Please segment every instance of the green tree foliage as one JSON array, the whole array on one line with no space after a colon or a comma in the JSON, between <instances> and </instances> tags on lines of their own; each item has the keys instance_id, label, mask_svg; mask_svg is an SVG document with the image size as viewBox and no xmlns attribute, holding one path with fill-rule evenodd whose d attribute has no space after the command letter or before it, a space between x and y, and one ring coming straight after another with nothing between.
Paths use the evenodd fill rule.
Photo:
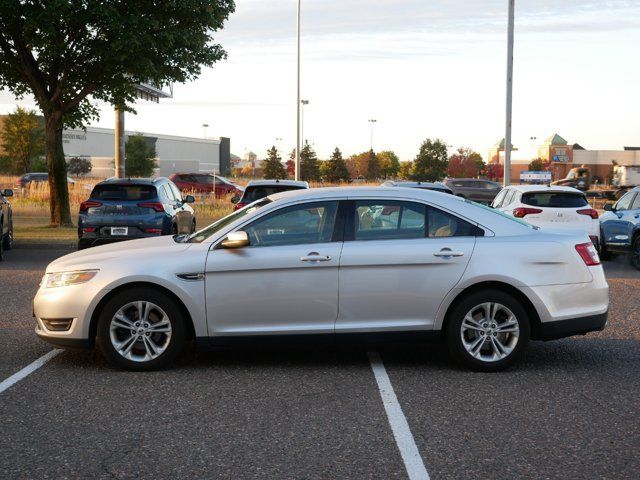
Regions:
<instances>
[{"instance_id":1,"label":"green tree foliage","mask_svg":"<svg viewBox=\"0 0 640 480\"><path fill-rule=\"evenodd\" d=\"M448 163L447 145L441 139L426 139L421 146L418 154L415 159L411 178L415 181L437 181L443 179L446 174Z\"/></svg>"},{"instance_id":2,"label":"green tree foliage","mask_svg":"<svg viewBox=\"0 0 640 480\"><path fill-rule=\"evenodd\" d=\"M88 97L129 110L136 97L135 83L143 82L155 85L192 80L200 74L202 66L211 66L227 56L222 47L214 42L214 35L235 8L233 0L175 0L137 1L96 0L75 1L71 0L32 1L0 0L0 88L5 88L18 97L28 94L33 95L45 118L45 145L51 195L50 206L51 223L71 225L71 220L62 137L63 126L77 126L97 117L98 110Z\"/></svg>"},{"instance_id":3,"label":"green tree foliage","mask_svg":"<svg viewBox=\"0 0 640 480\"><path fill-rule=\"evenodd\" d=\"M316 153L312 147L306 142L300 153L300 179L307 181L320 181L320 175L319 164Z\"/></svg>"},{"instance_id":4,"label":"green tree foliage","mask_svg":"<svg viewBox=\"0 0 640 480\"><path fill-rule=\"evenodd\" d=\"M342 156L340 149L336 147L331 157L328 161L322 162L321 169L322 177L324 181L332 183L344 182L349 181L350 178L346 163Z\"/></svg>"},{"instance_id":5,"label":"green tree foliage","mask_svg":"<svg viewBox=\"0 0 640 480\"><path fill-rule=\"evenodd\" d=\"M125 146L125 172L128 177L149 177L153 175L154 171L157 167L156 155L156 151L154 146L148 142L142 134L138 133L128 137Z\"/></svg>"},{"instance_id":6,"label":"green tree foliage","mask_svg":"<svg viewBox=\"0 0 640 480\"><path fill-rule=\"evenodd\" d=\"M367 157L366 179L372 181L376 180L380 178L381 172L379 162L377 156L372 149L367 153L366 159Z\"/></svg>"},{"instance_id":7,"label":"green tree foliage","mask_svg":"<svg viewBox=\"0 0 640 480\"><path fill-rule=\"evenodd\" d=\"M399 159L396 154L392 151L382 151L377 154L377 157L380 169L380 175L385 178L396 177L398 173L400 167L400 163Z\"/></svg>"},{"instance_id":8,"label":"green tree foliage","mask_svg":"<svg viewBox=\"0 0 640 480\"><path fill-rule=\"evenodd\" d=\"M548 162L540 158L536 158L529 163L528 168L529 171L544 171L548 170L550 166L550 162Z\"/></svg>"},{"instance_id":9,"label":"green tree foliage","mask_svg":"<svg viewBox=\"0 0 640 480\"><path fill-rule=\"evenodd\" d=\"M35 111L27 110L17 106L15 111L7 116L3 122L0 134L6 159L6 168L9 173L26 173L32 170L34 164L41 155L44 155L44 132L39 118Z\"/></svg>"},{"instance_id":10,"label":"green tree foliage","mask_svg":"<svg viewBox=\"0 0 640 480\"><path fill-rule=\"evenodd\" d=\"M449 163L447 169L447 173L449 177L460 178L474 178L479 176L484 171L485 165L481 156L481 155L469 148L461 147L449 159Z\"/></svg>"},{"instance_id":11,"label":"green tree foliage","mask_svg":"<svg viewBox=\"0 0 640 480\"><path fill-rule=\"evenodd\" d=\"M412 178L413 170L413 162L407 161L405 161L400 163L398 171L398 177L405 180L409 180Z\"/></svg>"},{"instance_id":12,"label":"green tree foliage","mask_svg":"<svg viewBox=\"0 0 640 480\"><path fill-rule=\"evenodd\" d=\"M90 160L91 159L79 157L72 157L68 162L67 169L70 174L78 176L85 175L91 172L92 168L92 164Z\"/></svg>"},{"instance_id":13,"label":"green tree foliage","mask_svg":"<svg viewBox=\"0 0 640 480\"><path fill-rule=\"evenodd\" d=\"M263 178L268 179L287 179L287 173L284 166L281 161L281 158L276 147L272 146L267 152L267 158L263 161L261 166L263 174Z\"/></svg>"}]
</instances>

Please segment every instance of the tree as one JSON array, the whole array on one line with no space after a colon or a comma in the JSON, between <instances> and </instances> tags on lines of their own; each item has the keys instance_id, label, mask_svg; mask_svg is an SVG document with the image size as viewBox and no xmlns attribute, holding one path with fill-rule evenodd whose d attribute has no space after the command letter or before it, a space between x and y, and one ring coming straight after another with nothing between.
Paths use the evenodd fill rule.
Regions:
<instances>
[{"instance_id":1,"label":"tree","mask_svg":"<svg viewBox=\"0 0 640 480\"><path fill-rule=\"evenodd\" d=\"M272 146L268 151L267 159L264 160L261 165L263 173L263 177L266 179L287 179L287 173L284 166L281 162L281 158L276 147Z\"/></svg>"},{"instance_id":2,"label":"tree","mask_svg":"<svg viewBox=\"0 0 640 480\"><path fill-rule=\"evenodd\" d=\"M393 151L382 151L377 154L377 158L379 163L380 171L380 175L385 178L393 177L397 176L400 166L399 158L397 156Z\"/></svg>"},{"instance_id":3,"label":"tree","mask_svg":"<svg viewBox=\"0 0 640 480\"><path fill-rule=\"evenodd\" d=\"M412 178L413 168L413 162L407 161L403 161L405 162L401 162L398 171L398 177L402 179L408 180Z\"/></svg>"},{"instance_id":4,"label":"tree","mask_svg":"<svg viewBox=\"0 0 640 480\"><path fill-rule=\"evenodd\" d=\"M529 163L528 167L528 171L545 171L549 170L550 166L550 162L544 160L540 158L536 158Z\"/></svg>"},{"instance_id":5,"label":"tree","mask_svg":"<svg viewBox=\"0 0 640 480\"><path fill-rule=\"evenodd\" d=\"M411 179L415 181L437 181L442 179L446 174L448 163L447 145L442 140L438 139L432 140L427 138L422 144L418 153L414 161L413 169Z\"/></svg>"},{"instance_id":6,"label":"tree","mask_svg":"<svg viewBox=\"0 0 640 480\"><path fill-rule=\"evenodd\" d=\"M323 180L327 182L334 183L349 181L350 178L346 163L343 158L340 149L336 147L331 157L328 161L322 162L321 169Z\"/></svg>"},{"instance_id":7,"label":"tree","mask_svg":"<svg viewBox=\"0 0 640 480\"><path fill-rule=\"evenodd\" d=\"M154 171L157 167L156 155L156 151L154 146L148 142L142 134L138 133L128 137L125 146L125 169L127 177L149 177L153 175Z\"/></svg>"},{"instance_id":8,"label":"tree","mask_svg":"<svg viewBox=\"0 0 640 480\"><path fill-rule=\"evenodd\" d=\"M235 9L233 0L185 0L178 2L171 0L141 1L85 0L81 2L68 0L38 1L0 0L0 88L6 88L19 98L28 93L33 95L44 116L46 157L50 189L50 218L52 224L71 225L71 220L62 137L63 127L76 127L98 116L98 110L89 100L89 96L129 111L136 97L136 84L142 82L155 85L192 80L200 74L202 66L211 66L227 56L221 46L213 42L213 35Z\"/></svg>"},{"instance_id":9,"label":"tree","mask_svg":"<svg viewBox=\"0 0 640 480\"><path fill-rule=\"evenodd\" d=\"M0 133L8 165L7 166L12 173L26 173L32 170L33 164L40 156L44 154L44 135L40 120L36 112L17 107L15 111L7 116L2 125L2 130Z\"/></svg>"},{"instance_id":10,"label":"tree","mask_svg":"<svg viewBox=\"0 0 640 480\"><path fill-rule=\"evenodd\" d=\"M307 181L320 181L320 176L319 165L316 153L309 143L306 142L300 153L300 179Z\"/></svg>"},{"instance_id":11,"label":"tree","mask_svg":"<svg viewBox=\"0 0 640 480\"><path fill-rule=\"evenodd\" d=\"M487 168L487 178L494 181L502 179L504 176L504 165L499 163L490 163Z\"/></svg>"},{"instance_id":12,"label":"tree","mask_svg":"<svg viewBox=\"0 0 640 480\"><path fill-rule=\"evenodd\" d=\"M72 157L69 161L67 167L68 172L74 175L79 176L88 174L92 169L92 164L89 158L76 157Z\"/></svg>"},{"instance_id":13,"label":"tree","mask_svg":"<svg viewBox=\"0 0 640 480\"><path fill-rule=\"evenodd\" d=\"M286 170L290 178L291 177L295 177L295 159L296 155L295 148L291 152L289 160L287 160L286 165Z\"/></svg>"},{"instance_id":14,"label":"tree","mask_svg":"<svg viewBox=\"0 0 640 480\"><path fill-rule=\"evenodd\" d=\"M447 169L448 176L456 178L474 178L479 176L484 169L484 164L481 155L469 148L461 147L449 159L449 163Z\"/></svg>"},{"instance_id":15,"label":"tree","mask_svg":"<svg viewBox=\"0 0 640 480\"><path fill-rule=\"evenodd\" d=\"M366 179L372 181L377 180L380 176L380 166L375 152L371 149L366 155L367 162L366 171Z\"/></svg>"}]
</instances>

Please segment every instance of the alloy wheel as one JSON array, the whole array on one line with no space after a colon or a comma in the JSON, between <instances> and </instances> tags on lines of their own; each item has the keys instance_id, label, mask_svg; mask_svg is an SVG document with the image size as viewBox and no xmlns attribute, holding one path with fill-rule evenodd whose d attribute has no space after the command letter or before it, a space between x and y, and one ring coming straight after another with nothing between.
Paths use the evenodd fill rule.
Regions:
<instances>
[{"instance_id":1,"label":"alloy wheel","mask_svg":"<svg viewBox=\"0 0 640 480\"><path fill-rule=\"evenodd\" d=\"M136 362L147 362L155 359L162 355L169 346L172 335L172 326L169 318L162 308L150 301L138 301L128 303L119 309L112 318L109 327L109 331L111 343L116 352L124 358Z\"/></svg>"},{"instance_id":2,"label":"alloy wheel","mask_svg":"<svg viewBox=\"0 0 640 480\"><path fill-rule=\"evenodd\" d=\"M519 322L513 312L501 303L493 302L488 302L477 305L469 310L461 323L460 334L463 346L472 357L483 362L496 362L509 356L517 346L520 332Z\"/></svg>"}]
</instances>

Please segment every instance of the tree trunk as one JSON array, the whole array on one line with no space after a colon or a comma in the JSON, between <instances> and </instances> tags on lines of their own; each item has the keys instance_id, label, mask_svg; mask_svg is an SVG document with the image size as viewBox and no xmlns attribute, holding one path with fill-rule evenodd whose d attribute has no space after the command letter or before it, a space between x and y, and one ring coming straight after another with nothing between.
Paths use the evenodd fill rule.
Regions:
<instances>
[{"instance_id":1,"label":"tree trunk","mask_svg":"<svg viewBox=\"0 0 640 480\"><path fill-rule=\"evenodd\" d=\"M57 111L53 111L49 113L45 113L45 134L46 156L47 167L49 176L50 198L50 221L52 226L73 226L71 219L67 178L67 168L63 148L62 133L63 129L62 116L62 112Z\"/></svg>"}]
</instances>

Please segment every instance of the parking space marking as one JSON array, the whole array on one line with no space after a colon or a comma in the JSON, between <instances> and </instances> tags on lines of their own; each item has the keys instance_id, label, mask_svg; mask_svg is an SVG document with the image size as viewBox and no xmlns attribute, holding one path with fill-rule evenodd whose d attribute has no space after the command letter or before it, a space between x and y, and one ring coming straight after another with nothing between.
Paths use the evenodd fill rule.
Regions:
<instances>
[{"instance_id":1,"label":"parking space marking","mask_svg":"<svg viewBox=\"0 0 640 480\"><path fill-rule=\"evenodd\" d=\"M429 476L423 461L419 453L413 436L411 432L405 416L397 399L396 395L381 358L378 352L369 352L368 355L370 362L380 393L387 416L397 445L400 451L408 475L411 480L429 480Z\"/></svg>"},{"instance_id":2,"label":"parking space marking","mask_svg":"<svg viewBox=\"0 0 640 480\"><path fill-rule=\"evenodd\" d=\"M0 394L6 390L38 369L44 365L53 358L63 351L62 349L54 349L39 358L13 375L4 380L0 384Z\"/></svg>"}]
</instances>

